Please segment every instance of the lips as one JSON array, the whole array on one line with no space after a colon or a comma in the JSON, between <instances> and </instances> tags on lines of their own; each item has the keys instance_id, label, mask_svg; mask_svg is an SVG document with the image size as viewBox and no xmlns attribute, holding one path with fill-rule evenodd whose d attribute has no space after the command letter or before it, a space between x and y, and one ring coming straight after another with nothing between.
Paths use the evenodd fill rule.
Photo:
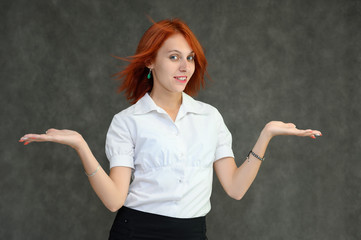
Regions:
<instances>
[{"instance_id":1,"label":"lips","mask_svg":"<svg viewBox=\"0 0 361 240\"><path fill-rule=\"evenodd\" d=\"M175 80L182 82L186 82L187 80L187 76L177 76L173 78L177 79Z\"/></svg>"}]
</instances>

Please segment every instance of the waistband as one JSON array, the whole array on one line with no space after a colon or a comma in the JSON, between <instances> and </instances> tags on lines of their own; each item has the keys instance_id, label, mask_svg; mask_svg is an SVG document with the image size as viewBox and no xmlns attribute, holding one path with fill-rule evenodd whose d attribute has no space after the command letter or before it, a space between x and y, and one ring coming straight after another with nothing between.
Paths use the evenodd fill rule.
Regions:
<instances>
[{"instance_id":1,"label":"waistband","mask_svg":"<svg viewBox=\"0 0 361 240\"><path fill-rule=\"evenodd\" d=\"M198 224L205 223L206 216L205 218L205 216L193 218L178 218L150 213L132 209L124 206L119 210L117 215L125 215L129 218L134 218L141 221L152 222L152 221L157 222L173 222L183 224Z\"/></svg>"}]
</instances>

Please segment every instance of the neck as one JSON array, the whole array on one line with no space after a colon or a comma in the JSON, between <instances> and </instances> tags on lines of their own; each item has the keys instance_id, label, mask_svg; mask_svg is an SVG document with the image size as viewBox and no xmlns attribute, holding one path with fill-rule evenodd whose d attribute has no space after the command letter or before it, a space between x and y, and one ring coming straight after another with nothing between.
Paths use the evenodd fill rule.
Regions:
<instances>
[{"instance_id":1,"label":"neck","mask_svg":"<svg viewBox=\"0 0 361 240\"><path fill-rule=\"evenodd\" d=\"M178 110L182 103L182 93L176 93L160 94L156 94L152 91L150 94L151 97L156 104L166 110Z\"/></svg>"},{"instance_id":2,"label":"neck","mask_svg":"<svg viewBox=\"0 0 361 240\"><path fill-rule=\"evenodd\" d=\"M153 90L150 94L150 96L156 104L156 105L160 107L166 111L173 121L175 121L177 115L179 110L182 103L182 93L176 93L160 94L156 94Z\"/></svg>"}]
</instances>

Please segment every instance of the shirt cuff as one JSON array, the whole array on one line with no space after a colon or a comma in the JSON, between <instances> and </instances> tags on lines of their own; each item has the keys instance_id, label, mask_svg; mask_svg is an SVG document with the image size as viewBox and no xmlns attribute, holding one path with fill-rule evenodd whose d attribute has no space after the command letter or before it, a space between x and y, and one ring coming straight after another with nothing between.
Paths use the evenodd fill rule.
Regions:
<instances>
[{"instance_id":1,"label":"shirt cuff","mask_svg":"<svg viewBox=\"0 0 361 240\"><path fill-rule=\"evenodd\" d=\"M110 168L121 166L124 167L129 167L133 169L134 169L134 161L133 157L132 157L128 155L113 155L109 160L110 164Z\"/></svg>"},{"instance_id":2,"label":"shirt cuff","mask_svg":"<svg viewBox=\"0 0 361 240\"><path fill-rule=\"evenodd\" d=\"M222 158L227 157L233 157L234 159L234 154L232 148L231 148L228 146L222 146L218 148L217 149L215 155L215 161L216 161Z\"/></svg>"}]
</instances>

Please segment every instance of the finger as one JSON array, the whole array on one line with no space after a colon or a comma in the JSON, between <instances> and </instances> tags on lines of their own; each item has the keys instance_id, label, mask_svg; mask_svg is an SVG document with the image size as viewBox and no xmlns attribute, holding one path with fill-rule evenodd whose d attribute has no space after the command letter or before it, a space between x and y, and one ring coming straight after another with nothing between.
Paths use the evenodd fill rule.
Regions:
<instances>
[{"instance_id":1,"label":"finger","mask_svg":"<svg viewBox=\"0 0 361 240\"><path fill-rule=\"evenodd\" d=\"M298 129L294 129L293 131L293 135L304 137L309 137L313 135L312 130L306 130Z\"/></svg>"},{"instance_id":2,"label":"finger","mask_svg":"<svg viewBox=\"0 0 361 240\"><path fill-rule=\"evenodd\" d=\"M27 136L26 135L22 137L19 141L20 142L25 144L23 145L28 145L32 140Z\"/></svg>"},{"instance_id":3,"label":"finger","mask_svg":"<svg viewBox=\"0 0 361 240\"><path fill-rule=\"evenodd\" d=\"M313 134L314 138L319 137L323 136L322 135L322 133L321 132L316 130L317 131L313 131Z\"/></svg>"},{"instance_id":4,"label":"finger","mask_svg":"<svg viewBox=\"0 0 361 240\"><path fill-rule=\"evenodd\" d=\"M312 130L310 129L305 129L307 130L301 129L296 129L298 130L300 135L303 136L307 136L312 135Z\"/></svg>"},{"instance_id":5,"label":"finger","mask_svg":"<svg viewBox=\"0 0 361 240\"><path fill-rule=\"evenodd\" d=\"M312 132L308 130L299 130L297 135L299 136L306 137L313 135L312 134Z\"/></svg>"},{"instance_id":6,"label":"finger","mask_svg":"<svg viewBox=\"0 0 361 240\"><path fill-rule=\"evenodd\" d=\"M305 129L305 135L303 136L312 137L310 138L316 139L316 137L318 137L322 136L322 133L320 131L316 130L307 129L306 131Z\"/></svg>"},{"instance_id":7,"label":"finger","mask_svg":"<svg viewBox=\"0 0 361 240\"><path fill-rule=\"evenodd\" d=\"M23 142L30 141L30 136L33 134L28 134L24 135L24 136L20 138L19 142Z\"/></svg>"},{"instance_id":8,"label":"finger","mask_svg":"<svg viewBox=\"0 0 361 240\"><path fill-rule=\"evenodd\" d=\"M31 142L38 142L51 141L52 139L52 137L48 135L44 134L26 134L18 141L21 142L29 142L26 144L29 144Z\"/></svg>"}]
</instances>

